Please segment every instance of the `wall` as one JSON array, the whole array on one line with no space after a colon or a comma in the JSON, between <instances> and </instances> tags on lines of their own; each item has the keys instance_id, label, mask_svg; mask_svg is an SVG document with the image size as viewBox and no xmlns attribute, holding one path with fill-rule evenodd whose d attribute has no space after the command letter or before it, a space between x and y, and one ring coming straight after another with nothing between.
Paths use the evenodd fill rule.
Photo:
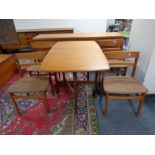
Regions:
<instances>
[{"instance_id":1,"label":"wall","mask_svg":"<svg viewBox=\"0 0 155 155\"><path fill-rule=\"evenodd\" d=\"M149 89L149 93L151 94L155 94L155 69L154 71L155 65L155 49L154 49L151 57L147 72L146 71L146 75L144 81L144 85L146 85Z\"/></svg>"},{"instance_id":2,"label":"wall","mask_svg":"<svg viewBox=\"0 0 155 155\"><path fill-rule=\"evenodd\" d=\"M132 24L130 36L129 43L129 50L136 50L140 51L140 56L136 73L136 77L142 82L144 82L149 89L150 90L152 90L151 82L153 85L154 81L151 81L151 77L152 75L150 74L146 76L146 72L148 74L147 70L150 63L151 57L153 52L155 52L154 50L155 46L155 20L139 19L135 19ZM154 67L149 69L152 73L154 77L155 72L154 71ZM148 83L144 81L150 81L148 86ZM155 87L154 89L154 94L155 92Z\"/></svg>"},{"instance_id":3,"label":"wall","mask_svg":"<svg viewBox=\"0 0 155 155\"><path fill-rule=\"evenodd\" d=\"M95 20L89 19L14 19L15 26L17 30L28 29L48 28L58 28L69 27L73 27L76 33L77 32L90 32L88 33L95 32L105 32L106 30L106 19L93 19Z\"/></svg>"}]
</instances>

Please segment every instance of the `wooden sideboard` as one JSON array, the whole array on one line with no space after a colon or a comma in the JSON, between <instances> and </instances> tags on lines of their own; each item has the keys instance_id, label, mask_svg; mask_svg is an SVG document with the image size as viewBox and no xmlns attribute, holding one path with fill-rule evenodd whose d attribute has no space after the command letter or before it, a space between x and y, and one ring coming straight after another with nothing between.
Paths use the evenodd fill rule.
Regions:
<instances>
[{"instance_id":1,"label":"wooden sideboard","mask_svg":"<svg viewBox=\"0 0 155 155\"><path fill-rule=\"evenodd\" d=\"M76 40L84 41L84 40L86 41L90 40L95 41L99 44L103 52L110 51L118 51L123 49L123 43L124 39L123 35L117 32L107 32L103 33L82 33L58 34L40 34L34 37L33 40L34 41L40 41L78 41Z\"/></svg>"},{"instance_id":2,"label":"wooden sideboard","mask_svg":"<svg viewBox=\"0 0 155 155\"><path fill-rule=\"evenodd\" d=\"M15 61L13 55L9 54L0 54L0 87L4 85L12 76L16 73L17 69Z\"/></svg>"},{"instance_id":3,"label":"wooden sideboard","mask_svg":"<svg viewBox=\"0 0 155 155\"><path fill-rule=\"evenodd\" d=\"M17 30L17 34L19 39L19 42L17 43L12 44L8 44L2 45L2 49L15 49L25 46L30 46L30 42L32 41L32 38L39 34L53 34L68 33L73 33L74 29L73 31L73 28L53 28L49 29L29 29Z\"/></svg>"}]
</instances>

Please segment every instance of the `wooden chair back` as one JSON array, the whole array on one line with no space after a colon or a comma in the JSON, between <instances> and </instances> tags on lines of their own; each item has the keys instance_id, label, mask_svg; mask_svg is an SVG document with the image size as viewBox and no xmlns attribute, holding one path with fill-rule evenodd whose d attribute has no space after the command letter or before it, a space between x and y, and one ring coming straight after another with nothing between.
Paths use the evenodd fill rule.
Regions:
<instances>
[{"instance_id":1,"label":"wooden chair back","mask_svg":"<svg viewBox=\"0 0 155 155\"><path fill-rule=\"evenodd\" d=\"M110 67L117 66L119 67L120 65L120 67L127 66L127 67L132 66L132 70L131 75L133 78L135 75L135 73L136 69L139 56L139 52L137 51L113 51L109 52L106 52L104 53L106 57L108 60ZM133 59L131 62L131 58ZM114 60L116 61L111 61Z\"/></svg>"},{"instance_id":2,"label":"wooden chair back","mask_svg":"<svg viewBox=\"0 0 155 155\"><path fill-rule=\"evenodd\" d=\"M24 60L34 60L34 62L41 62L44 58L46 55L46 53L41 52L37 51L39 52L35 52L23 53L17 53L16 52L15 57L17 61Z\"/></svg>"},{"instance_id":3,"label":"wooden chair back","mask_svg":"<svg viewBox=\"0 0 155 155\"><path fill-rule=\"evenodd\" d=\"M22 71L23 67L22 69L23 66L26 67L34 65L40 65L46 55L46 53L42 52L32 52L28 53L18 53L14 54L14 59L15 57L17 67L21 74L22 76Z\"/></svg>"}]
</instances>

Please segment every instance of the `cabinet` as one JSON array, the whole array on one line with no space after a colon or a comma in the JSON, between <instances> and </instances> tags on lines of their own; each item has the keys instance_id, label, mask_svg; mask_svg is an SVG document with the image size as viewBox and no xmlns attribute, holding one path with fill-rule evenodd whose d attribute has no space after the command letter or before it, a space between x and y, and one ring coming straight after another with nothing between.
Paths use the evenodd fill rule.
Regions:
<instances>
[{"instance_id":1,"label":"cabinet","mask_svg":"<svg viewBox=\"0 0 155 155\"><path fill-rule=\"evenodd\" d=\"M100 46L103 52L110 51L108 50L112 51L116 51L115 50L117 51L122 50L123 46L123 39L114 39L110 38L112 39L107 39L97 40L97 42Z\"/></svg>"},{"instance_id":2,"label":"cabinet","mask_svg":"<svg viewBox=\"0 0 155 155\"><path fill-rule=\"evenodd\" d=\"M73 33L74 29L73 31L73 28L57 28L53 29L35 29L19 30L21 31L17 30L17 34L19 39L19 42L17 43L12 44L8 44L2 45L2 49L15 49L25 46L30 46L30 44L32 40L32 38L39 34L53 34L68 33Z\"/></svg>"},{"instance_id":3,"label":"cabinet","mask_svg":"<svg viewBox=\"0 0 155 155\"><path fill-rule=\"evenodd\" d=\"M34 37L33 40L34 41L79 41L91 41L89 40L96 41L98 43L101 48L103 52L110 51L116 51L123 50L123 46L124 36L117 32L107 32L105 33L81 33L63 34L56 34L58 35L50 34L40 34Z\"/></svg>"}]
</instances>

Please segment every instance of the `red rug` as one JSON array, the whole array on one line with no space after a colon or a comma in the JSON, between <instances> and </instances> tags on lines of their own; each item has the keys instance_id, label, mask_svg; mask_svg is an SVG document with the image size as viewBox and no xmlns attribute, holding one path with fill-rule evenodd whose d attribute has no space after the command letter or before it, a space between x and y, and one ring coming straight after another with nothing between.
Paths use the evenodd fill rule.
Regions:
<instances>
[{"instance_id":1,"label":"red rug","mask_svg":"<svg viewBox=\"0 0 155 155\"><path fill-rule=\"evenodd\" d=\"M7 92L7 88L19 78L19 75L17 74L2 88L0 92L1 94L0 99L1 97L2 104L5 104L6 108L8 107L7 111L8 117L10 113L10 117L4 118L3 116L3 119L0 125L0 134L11 134L11 135L15 134L30 135L35 134L39 135L46 134L51 134L53 131L53 126L60 120L63 115L65 107L69 99L70 93L68 88L66 87L62 88L60 92L60 97L54 96L51 95L51 92L49 87L48 94L48 103L50 107L50 113L47 113L44 106L43 100L30 99L26 99L18 100L18 102L17 103L22 114L21 116L18 116L13 108L12 104L6 93Z\"/></svg>"},{"instance_id":2,"label":"red rug","mask_svg":"<svg viewBox=\"0 0 155 155\"><path fill-rule=\"evenodd\" d=\"M98 134L98 125L97 121L95 105L94 104L94 100L92 96L93 86L81 85L78 88L78 94L77 101L78 99L77 110L77 114L74 113L74 98L72 93L70 93L69 88L65 86L61 87L60 93L60 97L54 96L51 93L50 86L48 92L48 101L50 108L50 114L45 111L44 105L42 100L32 99L26 99L18 100L17 104L22 114L19 118L17 115L13 105L10 99L7 94L7 90L10 85L20 78L19 74L17 74L9 80L4 87L0 89L0 134L11 135L30 135L34 134L35 135L56 134L60 135L83 134ZM66 73L66 80L72 80L72 77L70 73ZM84 78L82 74L78 73L78 79L81 80ZM62 81L62 75L60 79Z\"/></svg>"}]
</instances>

